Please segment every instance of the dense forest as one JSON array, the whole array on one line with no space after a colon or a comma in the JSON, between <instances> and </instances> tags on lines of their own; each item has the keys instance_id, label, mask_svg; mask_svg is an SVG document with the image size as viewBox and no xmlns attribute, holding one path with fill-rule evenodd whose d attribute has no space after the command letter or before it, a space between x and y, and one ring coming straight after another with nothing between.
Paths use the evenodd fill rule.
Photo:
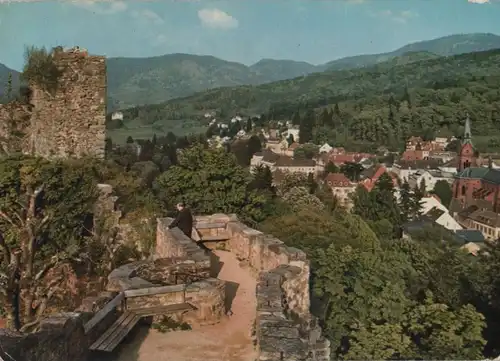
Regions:
<instances>
[{"instance_id":1,"label":"dense forest","mask_svg":"<svg viewBox=\"0 0 500 361\"><path fill-rule=\"evenodd\" d=\"M203 116L207 111L215 111L219 120L225 120L236 114L251 116L265 114L268 119L291 119L295 116L320 118L324 110L331 111L336 107L338 115L335 123L322 129L323 124L318 124L316 132L329 133L330 141L351 140L374 142L381 144L396 143L410 134L430 132L448 136L461 134L466 112L470 114L475 135L500 135L500 50L495 50L447 57L442 57L396 65L392 61L361 69L316 73L303 77L257 86L246 86L216 89L161 104L128 109L124 112L126 120L156 126L177 122L205 124Z\"/></svg>"}]
</instances>

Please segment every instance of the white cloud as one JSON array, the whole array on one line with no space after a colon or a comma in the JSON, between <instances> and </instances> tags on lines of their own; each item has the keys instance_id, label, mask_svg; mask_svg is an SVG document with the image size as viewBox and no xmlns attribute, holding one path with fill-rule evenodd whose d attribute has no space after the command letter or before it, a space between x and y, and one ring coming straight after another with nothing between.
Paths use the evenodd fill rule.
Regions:
<instances>
[{"instance_id":1,"label":"white cloud","mask_svg":"<svg viewBox=\"0 0 500 361\"><path fill-rule=\"evenodd\" d=\"M94 0L79 0L71 3L75 6L80 7L87 10L97 14L113 14L125 11L127 10L128 6L125 2L121 1L111 0L104 0L100 1Z\"/></svg>"},{"instance_id":2,"label":"white cloud","mask_svg":"<svg viewBox=\"0 0 500 361\"><path fill-rule=\"evenodd\" d=\"M139 19L154 23L155 24L162 24L164 23L164 19L159 15L151 10L146 9L144 10L138 11L134 11L132 12L132 16Z\"/></svg>"},{"instance_id":3,"label":"white cloud","mask_svg":"<svg viewBox=\"0 0 500 361\"><path fill-rule=\"evenodd\" d=\"M372 16L377 17L383 17L391 20L395 22L403 24L407 22L409 19L413 18L418 17L418 13L409 10L394 12L390 10L385 10L372 14Z\"/></svg>"},{"instance_id":4,"label":"white cloud","mask_svg":"<svg viewBox=\"0 0 500 361\"><path fill-rule=\"evenodd\" d=\"M233 17L227 13L221 10L213 8L215 9L203 9L198 11L198 16L201 22L204 26L212 28L227 29L236 28L239 24L238 20Z\"/></svg>"},{"instance_id":5,"label":"white cloud","mask_svg":"<svg viewBox=\"0 0 500 361\"><path fill-rule=\"evenodd\" d=\"M485 4L490 2L490 0L468 0L469 3L478 4Z\"/></svg>"},{"instance_id":6,"label":"white cloud","mask_svg":"<svg viewBox=\"0 0 500 361\"><path fill-rule=\"evenodd\" d=\"M163 34L160 34L151 40L151 44L156 47L156 46L160 46L163 45L169 40L167 36Z\"/></svg>"}]
</instances>

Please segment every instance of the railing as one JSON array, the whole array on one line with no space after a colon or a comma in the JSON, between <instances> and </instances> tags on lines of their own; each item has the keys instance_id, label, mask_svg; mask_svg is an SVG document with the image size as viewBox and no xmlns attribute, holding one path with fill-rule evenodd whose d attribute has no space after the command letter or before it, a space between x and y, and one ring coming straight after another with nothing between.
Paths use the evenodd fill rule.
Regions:
<instances>
[{"instance_id":1,"label":"railing","mask_svg":"<svg viewBox=\"0 0 500 361\"><path fill-rule=\"evenodd\" d=\"M186 284L180 284L178 285L164 286L139 289L130 290L124 291L125 299L130 298L155 295L161 294L174 293L183 292L183 302L185 302L186 294Z\"/></svg>"},{"instance_id":2,"label":"railing","mask_svg":"<svg viewBox=\"0 0 500 361\"><path fill-rule=\"evenodd\" d=\"M182 303L186 303L186 284L181 284L179 285L163 286L128 290L121 292L92 317L84 326L85 335L87 334L112 311L121 305L124 312L127 308L126 303L126 299L131 298L145 296L149 296L161 294L174 293L183 292Z\"/></svg>"},{"instance_id":3,"label":"railing","mask_svg":"<svg viewBox=\"0 0 500 361\"><path fill-rule=\"evenodd\" d=\"M94 327L101 321L113 310L117 307L122 304L125 299L125 293L121 292L112 300L108 303L89 320L84 326L85 334L88 334L92 329Z\"/></svg>"}]
</instances>

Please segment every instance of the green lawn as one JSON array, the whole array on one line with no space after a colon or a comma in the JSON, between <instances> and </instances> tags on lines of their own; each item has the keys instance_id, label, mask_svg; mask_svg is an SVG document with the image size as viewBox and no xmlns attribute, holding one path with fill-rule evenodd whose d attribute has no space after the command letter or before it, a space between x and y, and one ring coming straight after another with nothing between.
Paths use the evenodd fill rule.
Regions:
<instances>
[{"instance_id":1,"label":"green lawn","mask_svg":"<svg viewBox=\"0 0 500 361\"><path fill-rule=\"evenodd\" d=\"M129 135L134 139L151 139L155 133L157 137L166 135L169 132L173 132L176 136L181 136L189 134L197 134L202 133L206 131L206 127L184 127L180 126L170 127L165 126L161 127L147 126L141 126L137 127L131 127L111 130L107 130L107 136L111 138L114 144L124 144Z\"/></svg>"}]
</instances>

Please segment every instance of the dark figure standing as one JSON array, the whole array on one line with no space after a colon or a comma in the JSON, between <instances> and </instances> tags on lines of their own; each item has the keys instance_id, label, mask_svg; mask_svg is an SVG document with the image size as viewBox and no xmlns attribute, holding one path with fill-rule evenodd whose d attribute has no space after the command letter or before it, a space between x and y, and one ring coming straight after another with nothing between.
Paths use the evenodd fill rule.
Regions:
<instances>
[{"instance_id":1,"label":"dark figure standing","mask_svg":"<svg viewBox=\"0 0 500 361\"><path fill-rule=\"evenodd\" d=\"M193 217L189 209L185 207L184 203L178 203L177 206L178 213L176 217L168 227L170 229L177 227L187 236L191 238L192 233L193 221Z\"/></svg>"}]
</instances>

